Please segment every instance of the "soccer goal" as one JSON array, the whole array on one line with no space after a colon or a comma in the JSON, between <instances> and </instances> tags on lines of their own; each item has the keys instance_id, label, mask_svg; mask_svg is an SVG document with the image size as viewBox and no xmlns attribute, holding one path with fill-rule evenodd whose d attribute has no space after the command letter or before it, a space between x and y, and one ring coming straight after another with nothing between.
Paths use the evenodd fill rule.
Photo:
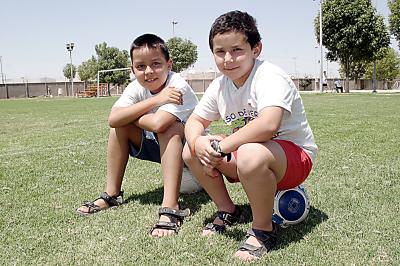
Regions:
<instances>
[{"instance_id":1,"label":"soccer goal","mask_svg":"<svg viewBox=\"0 0 400 266\"><path fill-rule=\"evenodd\" d=\"M97 97L104 96L109 96L107 95L103 95L103 90L101 90L100 85L100 74L103 73L109 72L122 71L127 71L131 69L129 68L117 68L115 69L103 70L99 70L97 73Z\"/></svg>"}]
</instances>

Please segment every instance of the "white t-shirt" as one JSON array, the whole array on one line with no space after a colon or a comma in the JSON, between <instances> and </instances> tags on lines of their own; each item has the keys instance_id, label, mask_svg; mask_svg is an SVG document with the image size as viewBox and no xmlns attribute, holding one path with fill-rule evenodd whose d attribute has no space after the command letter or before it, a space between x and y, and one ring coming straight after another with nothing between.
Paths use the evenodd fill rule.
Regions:
<instances>
[{"instance_id":1,"label":"white t-shirt","mask_svg":"<svg viewBox=\"0 0 400 266\"><path fill-rule=\"evenodd\" d=\"M171 113L183 122L186 122L198 102L198 100L194 92L187 82L177 73L171 72L168 74L167 81L165 87L174 87L180 90L183 94L183 105L170 104L166 104L159 107L154 108L148 113L154 113L158 110L162 110ZM134 79L125 89L123 93L118 100L114 103L113 107L127 107L147 99L153 97L158 94L153 94L147 89L140 85L138 81Z\"/></svg>"},{"instance_id":2,"label":"white t-shirt","mask_svg":"<svg viewBox=\"0 0 400 266\"><path fill-rule=\"evenodd\" d=\"M200 102L195 108L194 113L207 120L214 121L221 119L234 130L243 126L258 116L258 112L264 108L270 106L279 106L285 110L281 124L277 134L272 138L288 140L303 148L314 162L317 151L317 146L315 143L313 134L307 120L301 97L293 82L285 72L276 66L268 62L257 60L256 61L252 70L243 87L237 88L232 81L224 75L216 79L210 84Z\"/></svg>"}]
</instances>

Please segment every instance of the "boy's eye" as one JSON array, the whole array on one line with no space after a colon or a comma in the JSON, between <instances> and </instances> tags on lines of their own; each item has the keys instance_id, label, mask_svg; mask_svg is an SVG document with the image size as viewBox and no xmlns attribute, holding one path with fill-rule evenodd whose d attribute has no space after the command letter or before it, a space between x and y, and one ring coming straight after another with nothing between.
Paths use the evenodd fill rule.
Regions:
<instances>
[{"instance_id":1,"label":"boy's eye","mask_svg":"<svg viewBox=\"0 0 400 266\"><path fill-rule=\"evenodd\" d=\"M155 62L154 61L153 66L157 67L161 65L161 63L159 62Z\"/></svg>"},{"instance_id":2,"label":"boy's eye","mask_svg":"<svg viewBox=\"0 0 400 266\"><path fill-rule=\"evenodd\" d=\"M137 65L136 68L137 69L140 71L144 70L145 69L145 65Z\"/></svg>"},{"instance_id":3,"label":"boy's eye","mask_svg":"<svg viewBox=\"0 0 400 266\"><path fill-rule=\"evenodd\" d=\"M233 52L238 52L242 50L241 48L235 48L234 47Z\"/></svg>"}]
</instances>

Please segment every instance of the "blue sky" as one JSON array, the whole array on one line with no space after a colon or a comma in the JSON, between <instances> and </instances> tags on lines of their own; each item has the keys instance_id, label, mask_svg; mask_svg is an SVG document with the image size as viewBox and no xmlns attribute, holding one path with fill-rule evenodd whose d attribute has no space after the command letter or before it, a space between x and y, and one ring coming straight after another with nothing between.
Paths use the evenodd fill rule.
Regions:
<instances>
[{"instance_id":1,"label":"blue sky","mask_svg":"<svg viewBox=\"0 0 400 266\"><path fill-rule=\"evenodd\" d=\"M217 0L187 1L179 0L157 1L118 0L114 1L96 0L72 0L66 1L34 0L2 0L0 4L1 13L0 20L0 54L3 64L3 71L10 80L21 81L23 77L28 80L36 80L43 77L49 77L63 80L62 68L69 62L69 55L65 43L75 42L75 47L72 53L73 64L78 65L95 54L94 47L97 43L105 42L110 46L128 50L133 39L139 35L149 32L157 34L166 40L172 37L172 21L179 22L174 28L175 35L190 40L198 46L198 60L193 69L199 71L206 71L215 68L211 52L208 47L208 32L213 21L221 14L236 9L245 11L256 17L263 42L262 57L280 66L289 73L301 76L305 74L316 75L318 71L319 48L315 48L316 44L313 27L313 21L319 9L319 1L307 0L256 0L252 1ZM385 0L372 0L373 4L377 6L378 12L386 17L390 14ZM324 68L328 67L329 76L337 76L337 64L324 62Z\"/></svg>"}]
</instances>

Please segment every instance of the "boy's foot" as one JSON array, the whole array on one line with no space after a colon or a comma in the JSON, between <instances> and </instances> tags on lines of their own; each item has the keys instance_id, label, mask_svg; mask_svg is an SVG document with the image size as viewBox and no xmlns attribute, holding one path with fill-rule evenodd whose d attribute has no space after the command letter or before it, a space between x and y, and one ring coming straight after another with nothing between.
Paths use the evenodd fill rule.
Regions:
<instances>
[{"instance_id":1,"label":"boy's foot","mask_svg":"<svg viewBox=\"0 0 400 266\"><path fill-rule=\"evenodd\" d=\"M123 191L120 191L119 195L115 196L111 196L104 192L100 195L100 197L93 201L88 201L86 202L80 207L76 210L78 214L85 216L90 215L111 207L116 207L121 205L124 204L123 197Z\"/></svg>"},{"instance_id":2,"label":"boy's foot","mask_svg":"<svg viewBox=\"0 0 400 266\"><path fill-rule=\"evenodd\" d=\"M183 222L184 218L190 215L190 210L188 209L182 210L165 207L161 207L159 210L159 219L158 223L154 225L152 229L150 230L149 234L154 237L160 237L171 236L177 234Z\"/></svg>"},{"instance_id":3,"label":"boy's foot","mask_svg":"<svg viewBox=\"0 0 400 266\"><path fill-rule=\"evenodd\" d=\"M151 232L151 236L156 237L162 237L171 236L176 234L175 230L171 229L154 228ZM171 218L165 215L161 215L159 219L159 222L171 222Z\"/></svg>"},{"instance_id":4,"label":"boy's foot","mask_svg":"<svg viewBox=\"0 0 400 266\"><path fill-rule=\"evenodd\" d=\"M227 226L231 226L235 224L244 222L244 217L239 207L235 205L235 208L234 212L230 213L223 211L218 211L215 218L213 222L206 225L203 229L202 235L205 236L209 236L213 235L217 233L223 233L225 230Z\"/></svg>"},{"instance_id":5,"label":"boy's foot","mask_svg":"<svg viewBox=\"0 0 400 266\"><path fill-rule=\"evenodd\" d=\"M247 261L252 261L259 258L266 253L272 250L275 246L277 241L278 233L278 227L274 222L272 231L266 231L254 229L253 228L248 231L245 242L241 245L239 249L234 256L242 260Z\"/></svg>"}]
</instances>

